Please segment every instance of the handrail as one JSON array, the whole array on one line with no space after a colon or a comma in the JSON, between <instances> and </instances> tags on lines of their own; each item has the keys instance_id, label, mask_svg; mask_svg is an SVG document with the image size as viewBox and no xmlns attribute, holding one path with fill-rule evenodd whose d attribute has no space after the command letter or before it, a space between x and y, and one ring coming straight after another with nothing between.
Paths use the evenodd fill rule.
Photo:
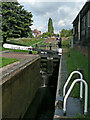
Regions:
<instances>
[{"instance_id":1,"label":"handrail","mask_svg":"<svg viewBox=\"0 0 90 120\"><path fill-rule=\"evenodd\" d=\"M83 75L78 71L73 71L68 78L64 86L63 91L63 97L65 97L66 88L73 75L77 73L78 74L80 75L80 79L83 79ZM80 99L82 99L82 94L83 86L82 82L80 82Z\"/></svg>"},{"instance_id":2,"label":"handrail","mask_svg":"<svg viewBox=\"0 0 90 120\"><path fill-rule=\"evenodd\" d=\"M87 101L88 97L87 99L88 95L88 87L86 81L82 79L77 79L75 80L74 80L66 94L64 98L63 107L63 113L66 114L66 102L68 97L71 92L72 89L77 82L83 82L85 86L85 101L84 110L84 114L87 114Z\"/></svg>"}]
</instances>

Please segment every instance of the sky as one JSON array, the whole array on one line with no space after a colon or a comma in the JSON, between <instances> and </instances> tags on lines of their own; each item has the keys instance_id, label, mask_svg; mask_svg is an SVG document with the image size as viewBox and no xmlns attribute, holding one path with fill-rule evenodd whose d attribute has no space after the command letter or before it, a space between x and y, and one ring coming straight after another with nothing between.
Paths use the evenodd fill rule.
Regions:
<instances>
[{"instance_id":1,"label":"sky","mask_svg":"<svg viewBox=\"0 0 90 120\"><path fill-rule=\"evenodd\" d=\"M19 3L25 7L23 8L29 12L31 12L33 16L32 21L33 19L33 25L31 27L32 30L37 29L43 33L48 31L48 22L49 18L52 18L54 30L54 32L58 34L62 29L72 29L73 27L72 23L73 21L76 17L79 12L84 5L86 1L87 0L18 0Z\"/></svg>"}]
</instances>

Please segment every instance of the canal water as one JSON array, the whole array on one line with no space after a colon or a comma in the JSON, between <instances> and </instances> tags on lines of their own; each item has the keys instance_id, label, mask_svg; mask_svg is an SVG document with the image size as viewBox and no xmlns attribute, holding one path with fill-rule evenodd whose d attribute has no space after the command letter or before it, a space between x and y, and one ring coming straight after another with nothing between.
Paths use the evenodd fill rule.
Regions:
<instances>
[{"instance_id":1,"label":"canal water","mask_svg":"<svg viewBox=\"0 0 90 120\"><path fill-rule=\"evenodd\" d=\"M50 62L49 60L49 66L52 66L49 68L52 69L50 68L54 69L49 71L48 68L50 67L46 66L48 65L47 62L46 63L47 65L45 66L42 65L43 64L41 61L41 66L40 72L41 76L41 85L37 92L35 97L28 109L23 119L34 120L53 120L54 113L55 109L55 101L56 95L57 83L58 77L59 65L60 59L58 59L58 62L54 64L54 61L52 65L52 61ZM51 65L50 64L51 62ZM50 72L51 71L53 72Z\"/></svg>"}]
</instances>

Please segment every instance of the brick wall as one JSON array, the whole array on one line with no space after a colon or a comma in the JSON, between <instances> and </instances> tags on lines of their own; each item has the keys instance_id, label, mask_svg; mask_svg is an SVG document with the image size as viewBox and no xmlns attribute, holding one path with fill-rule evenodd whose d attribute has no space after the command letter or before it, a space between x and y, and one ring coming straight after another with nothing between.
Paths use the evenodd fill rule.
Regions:
<instances>
[{"instance_id":1,"label":"brick wall","mask_svg":"<svg viewBox=\"0 0 90 120\"><path fill-rule=\"evenodd\" d=\"M88 57L90 57L89 55L90 51L90 49L87 47L76 45L74 43L74 49L78 50L81 54L82 53Z\"/></svg>"}]
</instances>

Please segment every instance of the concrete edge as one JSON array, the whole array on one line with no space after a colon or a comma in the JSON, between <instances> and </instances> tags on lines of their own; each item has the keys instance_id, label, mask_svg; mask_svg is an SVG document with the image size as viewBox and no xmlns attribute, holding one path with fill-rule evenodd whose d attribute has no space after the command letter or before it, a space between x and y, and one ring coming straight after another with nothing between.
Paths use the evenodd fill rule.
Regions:
<instances>
[{"instance_id":1,"label":"concrete edge","mask_svg":"<svg viewBox=\"0 0 90 120\"><path fill-rule=\"evenodd\" d=\"M60 88L59 89L60 85L61 73L61 69L62 59L62 55L61 58L59 67L59 71L58 75L59 73L58 77L57 88L56 94L56 98L59 94L59 90Z\"/></svg>"},{"instance_id":2,"label":"concrete edge","mask_svg":"<svg viewBox=\"0 0 90 120\"><path fill-rule=\"evenodd\" d=\"M36 57L35 57L31 59L27 60L25 60L25 61L20 63L16 66L13 66L9 71L7 70L5 74L0 77L0 86L7 81L6 77L7 79L7 75L10 79L12 77L19 72L24 69L28 66L35 62L36 60L40 59L40 56Z\"/></svg>"},{"instance_id":3,"label":"concrete edge","mask_svg":"<svg viewBox=\"0 0 90 120\"><path fill-rule=\"evenodd\" d=\"M64 81L63 81L63 77L64 79L63 75L68 76L66 74L68 73L65 72L65 68L63 68L63 65L65 65L64 61L65 63L64 58L64 53L61 57L59 68L58 78L57 87L56 96L55 105L55 107L58 102L57 99L58 96L61 96L60 90L62 89L61 86L62 88L62 83L60 83L61 81L66 82ZM56 115L54 111L54 113L53 120L57 119L66 118L67 118L67 117L63 116ZM68 117L69 118L70 118L72 117ZM66 79L65 78L65 80L66 80ZM55 108L55 110L56 110L56 109Z\"/></svg>"}]
</instances>

